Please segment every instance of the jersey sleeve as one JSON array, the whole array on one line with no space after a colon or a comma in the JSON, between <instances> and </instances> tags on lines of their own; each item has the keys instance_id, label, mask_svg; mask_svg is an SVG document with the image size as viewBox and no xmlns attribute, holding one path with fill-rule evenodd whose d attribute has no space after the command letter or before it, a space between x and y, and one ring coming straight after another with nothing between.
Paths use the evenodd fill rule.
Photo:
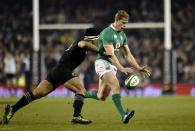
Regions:
<instances>
[{"instance_id":1,"label":"jersey sleeve","mask_svg":"<svg viewBox=\"0 0 195 131\"><path fill-rule=\"evenodd\" d=\"M102 41L103 45L109 44L110 45L114 44L113 43L113 33L108 30L104 30L100 35L100 37Z\"/></svg>"}]
</instances>

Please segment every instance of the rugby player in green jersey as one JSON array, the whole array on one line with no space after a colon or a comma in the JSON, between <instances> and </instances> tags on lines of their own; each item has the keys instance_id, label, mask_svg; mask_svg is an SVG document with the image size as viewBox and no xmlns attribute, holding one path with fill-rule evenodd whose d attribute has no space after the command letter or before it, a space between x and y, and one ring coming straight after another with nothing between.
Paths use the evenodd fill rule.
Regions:
<instances>
[{"instance_id":1,"label":"rugby player in green jersey","mask_svg":"<svg viewBox=\"0 0 195 131\"><path fill-rule=\"evenodd\" d=\"M117 70L118 70L128 75L129 74L133 72L135 70L139 71L142 75L147 76L151 75L149 69L148 71L147 66L145 66L141 67L136 61L134 57L131 53L128 47L127 39L126 35L123 31L123 30L128 22L129 16L127 12L123 10L119 10L115 15L115 19L113 23L102 31L100 35L98 43L99 49L101 51L105 51L107 55L107 56L105 55L98 54L95 63L95 68L96 72L99 76L99 87L98 91L93 90L93 91L86 93L86 98L93 98L99 100L104 100L109 96L111 90L112 94L112 98L113 102L117 109L122 119L123 124L124 123L128 123L129 121L133 116L135 111L127 109L127 111L125 111L121 102L120 89L119 81L118 80L116 76ZM124 67L119 61L117 57L119 53L120 50L124 56L125 57L127 62L132 66L132 68L128 67ZM110 57L108 57L109 54Z\"/></svg>"}]
</instances>

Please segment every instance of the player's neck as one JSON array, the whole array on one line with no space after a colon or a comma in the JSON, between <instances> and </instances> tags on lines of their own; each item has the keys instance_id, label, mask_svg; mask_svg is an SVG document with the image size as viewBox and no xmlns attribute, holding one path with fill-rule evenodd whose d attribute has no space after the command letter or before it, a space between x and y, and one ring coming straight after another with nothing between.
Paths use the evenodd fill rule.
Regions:
<instances>
[{"instance_id":1,"label":"player's neck","mask_svg":"<svg viewBox=\"0 0 195 131\"><path fill-rule=\"evenodd\" d=\"M116 31L120 31L120 29L116 22L112 23L113 28L114 27Z\"/></svg>"}]
</instances>

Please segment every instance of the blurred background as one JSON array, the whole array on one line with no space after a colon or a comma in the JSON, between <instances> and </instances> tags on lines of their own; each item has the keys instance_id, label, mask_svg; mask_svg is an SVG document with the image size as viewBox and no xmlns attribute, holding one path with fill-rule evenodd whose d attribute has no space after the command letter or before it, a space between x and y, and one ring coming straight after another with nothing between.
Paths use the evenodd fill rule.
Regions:
<instances>
[{"instance_id":1,"label":"blurred background","mask_svg":"<svg viewBox=\"0 0 195 131\"><path fill-rule=\"evenodd\" d=\"M123 95L140 95L149 96L147 95L158 96L163 94L190 95L195 95L195 1L191 0L184 1L182 0L172 0L171 5L171 27L171 40L172 48L167 50L165 46L165 11L164 0L137 0L135 1L107 0L36 0L38 4L33 6L33 0L1 0L0 9L0 96L19 96L36 86L40 80L44 79L48 70L55 66L64 50L88 27L93 27L103 28L114 22L114 14L120 9L126 10L130 15L128 27L125 31L128 38L129 48L137 60L142 65L147 65L152 69L152 74L150 78L144 79L139 88L132 90L128 90L124 88L124 81L126 77L119 72L117 73L121 86L121 91ZM87 90L97 88L98 84L98 77L94 70L94 61L96 56L91 53L75 72L79 74L84 83ZM62 96L71 95L71 93L61 86L48 96ZM123 65L128 65L121 56L120 61Z\"/></svg>"}]
</instances>

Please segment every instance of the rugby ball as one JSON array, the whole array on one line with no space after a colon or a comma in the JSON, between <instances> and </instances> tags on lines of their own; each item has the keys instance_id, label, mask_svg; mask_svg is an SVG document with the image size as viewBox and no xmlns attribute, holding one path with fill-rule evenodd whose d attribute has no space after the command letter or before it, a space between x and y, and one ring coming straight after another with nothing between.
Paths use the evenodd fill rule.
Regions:
<instances>
[{"instance_id":1,"label":"rugby ball","mask_svg":"<svg viewBox=\"0 0 195 131\"><path fill-rule=\"evenodd\" d=\"M131 89L135 88L139 85L141 81L140 76L138 73L133 73L128 77L126 78L125 82L125 86L127 89Z\"/></svg>"}]
</instances>

